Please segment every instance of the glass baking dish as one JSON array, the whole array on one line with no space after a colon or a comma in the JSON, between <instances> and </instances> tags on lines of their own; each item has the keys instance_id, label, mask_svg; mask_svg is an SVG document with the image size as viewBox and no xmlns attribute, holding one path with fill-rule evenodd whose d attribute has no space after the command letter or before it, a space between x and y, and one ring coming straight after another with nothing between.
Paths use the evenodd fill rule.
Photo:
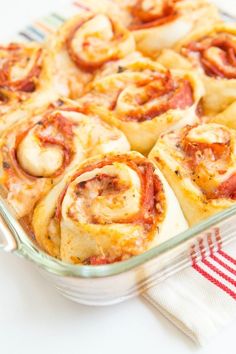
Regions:
<instances>
[{"instance_id":1,"label":"glass baking dish","mask_svg":"<svg viewBox=\"0 0 236 354\"><path fill-rule=\"evenodd\" d=\"M17 221L5 200L1 196L0 201L0 249L10 252L27 259L34 263L40 271L56 288L61 294L70 299L79 303L89 305L107 305L120 302L137 295L141 293L182 269L189 267L208 255L236 239L236 205L231 208L219 213L178 235L140 255L134 257L128 260L107 265L92 266L86 265L72 265L64 263L48 255L39 249L29 237L21 224Z\"/></svg>"},{"instance_id":2,"label":"glass baking dish","mask_svg":"<svg viewBox=\"0 0 236 354\"><path fill-rule=\"evenodd\" d=\"M0 226L0 250L13 253L34 263L40 271L62 295L78 303L89 305L108 305L124 301L141 293L162 281L177 272L187 267L191 267L200 260L236 239L236 205L207 219L144 253L128 260L107 265L92 266L86 265L72 265L64 263L52 257L40 250L27 233L23 226L16 219L13 212L5 201L4 195L0 189ZM52 27L57 28L64 19L60 16L54 14L44 19ZM22 34L27 40L43 40L43 38L34 37L27 27ZM235 19L228 14L221 12L223 20L230 22ZM55 15L57 20L55 24Z\"/></svg>"}]
</instances>

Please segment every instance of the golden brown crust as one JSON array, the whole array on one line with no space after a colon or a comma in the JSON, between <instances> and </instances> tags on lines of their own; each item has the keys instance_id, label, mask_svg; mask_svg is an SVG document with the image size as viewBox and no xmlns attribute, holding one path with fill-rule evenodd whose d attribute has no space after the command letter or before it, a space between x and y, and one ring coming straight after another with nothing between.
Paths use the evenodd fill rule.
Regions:
<instances>
[{"instance_id":1,"label":"golden brown crust","mask_svg":"<svg viewBox=\"0 0 236 354\"><path fill-rule=\"evenodd\" d=\"M91 84L88 94L81 98L81 103L90 110L98 113L106 121L118 127L125 133L129 140L133 149L146 154L151 149L159 135L164 131L178 125L190 124L198 120L196 110L199 102L204 92L201 81L195 75L190 72L186 72L176 71L170 72L156 63L148 59L142 58L132 60L126 65L120 66L117 72L104 77L100 77Z\"/></svg>"},{"instance_id":2,"label":"golden brown crust","mask_svg":"<svg viewBox=\"0 0 236 354\"><path fill-rule=\"evenodd\" d=\"M54 65L54 73L56 85L61 95L73 98L78 98L83 92L85 86L92 80L97 69L106 63L124 57L130 53L135 49L135 44L132 35L116 20L105 14L88 11L84 11L69 20L61 27L57 33L50 38L47 44L49 50L52 54L52 61Z\"/></svg>"},{"instance_id":3,"label":"golden brown crust","mask_svg":"<svg viewBox=\"0 0 236 354\"><path fill-rule=\"evenodd\" d=\"M169 227L168 237L186 228L186 223L174 195L158 170L154 170L152 163L136 152L120 155L110 154L105 156L99 155L86 161L67 176L39 203L34 212L33 221L33 227L37 240L42 248L54 256L70 263L97 264L104 264L124 260L141 253L155 244L163 241L167 236L165 227ZM174 221L172 230L168 224L174 209L179 221ZM43 231L39 226L44 219Z\"/></svg>"},{"instance_id":4,"label":"golden brown crust","mask_svg":"<svg viewBox=\"0 0 236 354\"><path fill-rule=\"evenodd\" d=\"M0 158L1 182L7 191L7 199L14 207L19 217L23 217L31 212L36 202L61 179L68 170L88 157L101 152L122 150L125 151L129 150L129 145L123 134L115 128L109 126L103 122L96 116L87 115L82 112L76 104L62 99L37 112L28 113L28 117L4 132L0 140Z\"/></svg>"},{"instance_id":5,"label":"golden brown crust","mask_svg":"<svg viewBox=\"0 0 236 354\"><path fill-rule=\"evenodd\" d=\"M69 20L43 44L12 44L0 47L0 178L8 201L14 208L19 219L24 219L40 247L49 254L71 264L99 265L121 261L144 252L154 246L185 230L187 225L181 206L190 226L236 203L236 133L225 126L236 129L234 117L236 112L236 26L221 23L216 7L203 0L86 0L81 0L78 14ZM150 154L148 159L139 153ZM128 153L130 146L135 150Z\"/></svg>"},{"instance_id":6,"label":"golden brown crust","mask_svg":"<svg viewBox=\"0 0 236 354\"><path fill-rule=\"evenodd\" d=\"M22 43L11 43L8 45L0 47L0 56L1 60L0 71L0 132L16 121L21 118L21 111L31 109L38 106L43 105L49 102L57 96L53 83L52 69L49 58L50 58L50 53L48 53L43 45L35 43L24 44ZM18 113L20 117L18 119Z\"/></svg>"},{"instance_id":7,"label":"golden brown crust","mask_svg":"<svg viewBox=\"0 0 236 354\"><path fill-rule=\"evenodd\" d=\"M161 1L153 0L133 0L129 1L115 0L123 11L122 18L123 22L133 33L135 37L138 49L146 55L154 56L159 51L164 48L171 48L184 38L202 27L213 23L219 20L219 14L217 8L213 5L204 0L181 0L177 1L173 0L165 0Z\"/></svg>"},{"instance_id":8,"label":"golden brown crust","mask_svg":"<svg viewBox=\"0 0 236 354\"><path fill-rule=\"evenodd\" d=\"M176 52L169 50L164 50L159 57L158 61L167 67L171 68L176 67L176 68L196 70L202 79L206 89L206 94L203 101L206 115L212 116L225 110L236 98L236 48L236 26L233 24L224 24L222 23L211 26L203 27L190 36L182 40L175 48Z\"/></svg>"},{"instance_id":9,"label":"golden brown crust","mask_svg":"<svg viewBox=\"0 0 236 354\"><path fill-rule=\"evenodd\" d=\"M155 146L149 156L163 172L171 186L175 192L185 215L190 225L193 225L206 218L235 204L236 196L234 193L235 189L236 163L235 149L236 143L236 132L221 125L211 123L193 126L188 126L176 131L163 134L158 140Z\"/></svg>"},{"instance_id":10,"label":"golden brown crust","mask_svg":"<svg viewBox=\"0 0 236 354\"><path fill-rule=\"evenodd\" d=\"M225 110L218 114L211 117L210 120L211 122L225 125L230 128L235 129L236 129L236 118L235 120L236 114L236 102L234 102L225 109Z\"/></svg>"}]
</instances>

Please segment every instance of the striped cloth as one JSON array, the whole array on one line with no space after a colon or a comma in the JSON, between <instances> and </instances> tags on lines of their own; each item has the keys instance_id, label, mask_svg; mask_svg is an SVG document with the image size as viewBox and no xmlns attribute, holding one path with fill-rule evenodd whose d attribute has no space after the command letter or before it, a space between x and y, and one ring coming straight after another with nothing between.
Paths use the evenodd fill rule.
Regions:
<instances>
[{"instance_id":1,"label":"striped cloth","mask_svg":"<svg viewBox=\"0 0 236 354\"><path fill-rule=\"evenodd\" d=\"M183 270L160 283L147 291L144 296L153 306L194 341L199 344L204 345L211 339L218 334L220 330L231 322L236 318L236 246L235 241L227 245L222 244L219 228L213 228L213 230L207 234L205 238L199 237L194 244L192 248L192 266ZM200 260L195 257L200 254ZM232 223L231 228L235 227Z\"/></svg>"},{"instance_id":2,"label":"striped cloth","mask_svg":"<svg viewBox=\"0 0 236 354\"><path fill-rule=\"evenodd\" d=\"M63 9L59 12L54 12L50 14L27 26L18 33L14 39L14 40L19 41L32 41L41 42L45 40L47 36L51 34L57 30L65 21L65 20L78 13L81 12L87 11L86 7L75 1Z\"/></svg>"},{"instance_id":3,"label":"striped cloth","mask_svg":"<svg viewBox=\"0 0 236 354\"><path fill-rule=\"evenodd\" d=\"M219 229L215 228L205 239L199 238L193 246L192 253L192 266L176 274L154 287L148 290L143 296L156 308L192 339L197 342L203 344L218 332L220 328L230 322L236 315L236 244L231 244L223 249ZM88 9L77 1L59 12L54 12L30 25L18 33L15 40L24 41L34 41L41 42L50 34L56 31L65 20L71 16ZM231 16L221 13L225 20L232 21ZM200 260L195 256L200 253Z\"/></svg>"}]
</instances>

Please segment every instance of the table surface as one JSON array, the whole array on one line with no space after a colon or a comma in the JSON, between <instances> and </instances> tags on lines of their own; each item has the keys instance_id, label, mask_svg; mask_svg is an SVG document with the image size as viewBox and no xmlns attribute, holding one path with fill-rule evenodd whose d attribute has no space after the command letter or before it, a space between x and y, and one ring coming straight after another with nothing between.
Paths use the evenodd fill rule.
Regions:
<instances>
[{"instance_id":1,"label":"table surface","mask_svg":"<svg viewBox=\"0 0 236 354\"><path fill-rule=\"evenodd\" d=\"M101 308L83 306L71 302L60 296L29 262L12 255L0 252L0 353L5 354L72 353L84 354L89 353L118 354L122 353L172 353L177 353L220 354L224 352L228 354L235 353L235 343L236 321L224 329L216 338L203 348L198 347L160 314L142 299L136 298L118 305ZM0 41L11 38L15 32L25 26L29 22L70 1L71 0L42 0L38 1L28 0L0 0ZM218 3L230 8L230 4L236 8L233 0L217 0Z\"/></svg>"}]
</instances>

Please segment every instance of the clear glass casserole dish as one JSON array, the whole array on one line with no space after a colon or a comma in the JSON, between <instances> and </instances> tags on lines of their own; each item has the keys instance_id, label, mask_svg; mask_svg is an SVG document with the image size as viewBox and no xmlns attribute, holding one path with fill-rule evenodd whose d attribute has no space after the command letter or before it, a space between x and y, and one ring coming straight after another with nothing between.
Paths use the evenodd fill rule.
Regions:
<instances>
[{"instance_id":1,"label":"clear glass casserole dish","mask_svg":"<svg viewBox=\"0 0 236 354\"><path fill-rule=\"evenodd\" d=\"M91 305L108 305L124 301L141 293L182 269L191 266L201 259L203 254L206 256L232 241L236 239L236 206L217 214L182 233L140 255L134 257L128 260L112 264L95 266L83 265L70 265L53 258L40 250L33 242L13 215L13 214L2 197L0 200L0 249L10 252L27 259L36 264L41 273L51 282L62 295L72 300L82 304Z\"/></svg>"},{"instance_id":2,"label":"clear glass casserole dish","mask_svg":"<svg viewBox=\"0 0 236 354\"><path fill-rule=\"evenodd\" d=\"M15 217L13 212L5 202L4 197L0 197L0 250L13 253L30 261L35 264L44 277L48 279L62 295L78 303L89 305L108 305L124 301L141 293L179 271L187 267L191 267L204 257L236 239L236 205L207 219L144 253L128 260L111 264L94 266L84 265L72 265L64 263L50 256L39 249ZM63 20L55 14L47 20L54 27L58 27ZM41 40L44 38L34 38L28 28L23 35L28 39ZM233 20L227 14L223 14L225 20ZM55 25L55 15L58 22Z\"/></svg>"}]
</instances>

